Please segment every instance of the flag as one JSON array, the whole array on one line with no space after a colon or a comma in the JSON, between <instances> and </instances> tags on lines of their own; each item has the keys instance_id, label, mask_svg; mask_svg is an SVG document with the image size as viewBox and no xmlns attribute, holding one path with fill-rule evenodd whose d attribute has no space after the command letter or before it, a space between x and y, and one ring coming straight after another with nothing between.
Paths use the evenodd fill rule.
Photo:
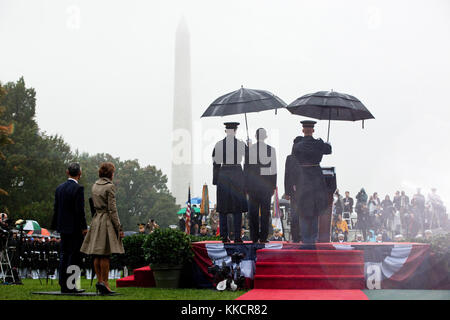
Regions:
<instances>
[{"instance_id":1,"label":"flag","mask_svg":"<svg viewBox=\"0 0 450 320\"><path fill-rule=\"evenodd\" d=\"M188 192L188 198L186 212L185 230L185 233L189 235L190 233L191 209L191 198L190 187L189 185Z\"/></svg>"}]
</instances>

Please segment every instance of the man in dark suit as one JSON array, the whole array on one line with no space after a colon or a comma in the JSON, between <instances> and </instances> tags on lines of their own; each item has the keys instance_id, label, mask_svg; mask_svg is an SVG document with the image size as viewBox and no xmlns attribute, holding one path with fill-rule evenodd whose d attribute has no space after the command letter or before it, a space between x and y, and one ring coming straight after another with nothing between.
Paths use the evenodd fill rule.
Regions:
<instances>
[{"instance_id":1,"label":"man in dark suit","mask_svg":"<svg viewBox=\"0 0 450 320\"><path fill-rule=\"evenodd\" d=\"M256 132L256 136L257 142L248 148L248 158L245 163L244 172L246 183L246 190L249 196L248 205L250 232L250 237L253 242L259 242L264 243L268 242L269 231L271 199L276 187L277 174L276 153L275 149L263 141L267 138L266 130L260 127Z\"/></svg>"},{"instance_id":2,"label":"man in dark suit","mask_svg":"<svg viewBox=\"0 0 450 320\"><path fill-rule=\"evenodd\" d=\"M57 230L60 234L61 239L60 244L59 285L60 283L62 293L80 293L84 291L76 288L70 289L67 286L67 268L72 265L81 265L80 249L83 242L83 238L87 231L87 226L84 208L84 187L79 185L78 182L81 176L81 169L79 163L71 163L66 172L68 176L68 180L57 187L55 194L54 210L54 214L51 228Z\"/></svg>"}]
</instances>

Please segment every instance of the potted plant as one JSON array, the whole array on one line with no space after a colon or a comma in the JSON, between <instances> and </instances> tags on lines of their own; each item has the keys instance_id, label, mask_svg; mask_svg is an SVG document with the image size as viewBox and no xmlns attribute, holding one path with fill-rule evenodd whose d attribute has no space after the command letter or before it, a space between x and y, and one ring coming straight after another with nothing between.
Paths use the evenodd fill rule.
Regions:
<instances>
[{"instance_id":1,"label":"potted plant","mask_svg":"<svg viewBox=\"0 0 450 320\"><path fill-rule=\"evenodd\" d=\"M147 236L142 246L144 250L146 257L150 264L150 267L153 272L157 288L178 288L179 286L180 275L184 264L190 260L193 256L190 239L188 235L181 231L173 229L164 229L160 228L155 230Z\"/></svg>"}]
</instances>

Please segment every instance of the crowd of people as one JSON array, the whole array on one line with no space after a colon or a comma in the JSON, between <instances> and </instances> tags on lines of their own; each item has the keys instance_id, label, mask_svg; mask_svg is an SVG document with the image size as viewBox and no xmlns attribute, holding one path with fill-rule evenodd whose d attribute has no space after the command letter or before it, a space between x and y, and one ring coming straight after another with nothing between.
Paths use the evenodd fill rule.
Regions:
<instances>
[{"instance_id":1,"label":"crowd of people","mask_svg":"<svg viewBox=\"0 0 450 320\"><path fill-rule=\"evenodd\" d=\"M333 214L333 240L338 241L340 236L346 241L356 239L348 239L349 228L358 230L362 234L361 236L364 241L374 240L379 241L389 241L401 238L411 239L423 237L431 232L431 229L444 228L448 227L448 216L443 201L437 193L435 188L432 189L430 194L426 197L421 193L421 189L418 189L411 199L406 195L405 191L396 191L392 199L387 194L382 201L376 192L369 196L366 192L363 187L355 197L356 203L347 190L342 197L338 190L334 193Z\"/></svg>"}]
</instances>

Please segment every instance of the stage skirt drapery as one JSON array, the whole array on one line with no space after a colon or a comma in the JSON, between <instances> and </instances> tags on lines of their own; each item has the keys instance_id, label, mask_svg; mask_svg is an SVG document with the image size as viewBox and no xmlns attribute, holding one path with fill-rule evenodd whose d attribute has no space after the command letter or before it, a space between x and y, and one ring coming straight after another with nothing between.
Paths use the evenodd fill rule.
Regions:
<instances>
[{"instance_id":1,"label":"stage skirt drapery","mask_svg":"<svg viewBox=\"0 0 450 320\"><path fill-rule=\"evenodd\" d=\"M364 250L364 274L367 289L431 289L429 281L431 269L430 259L430 244L412 243L390 243L329 243L317 244L317 249L332 250ZM228 266L237 267L231 262L231 255L236 252L242 252L245 256L240 265L241 272L246 279L246 288L252 288L256 267L256 251L260 249L299 249L299 244L283 242L272 242L265 244L254 244L250 242L238 244L207 241L193 243L194 257L194 268L197 272L193 272L194 283L199 284L203 287L213 287L213 276L208 273L208 267L214 264L221 266L224 261Z\"/></svg>"}]
</instances>

